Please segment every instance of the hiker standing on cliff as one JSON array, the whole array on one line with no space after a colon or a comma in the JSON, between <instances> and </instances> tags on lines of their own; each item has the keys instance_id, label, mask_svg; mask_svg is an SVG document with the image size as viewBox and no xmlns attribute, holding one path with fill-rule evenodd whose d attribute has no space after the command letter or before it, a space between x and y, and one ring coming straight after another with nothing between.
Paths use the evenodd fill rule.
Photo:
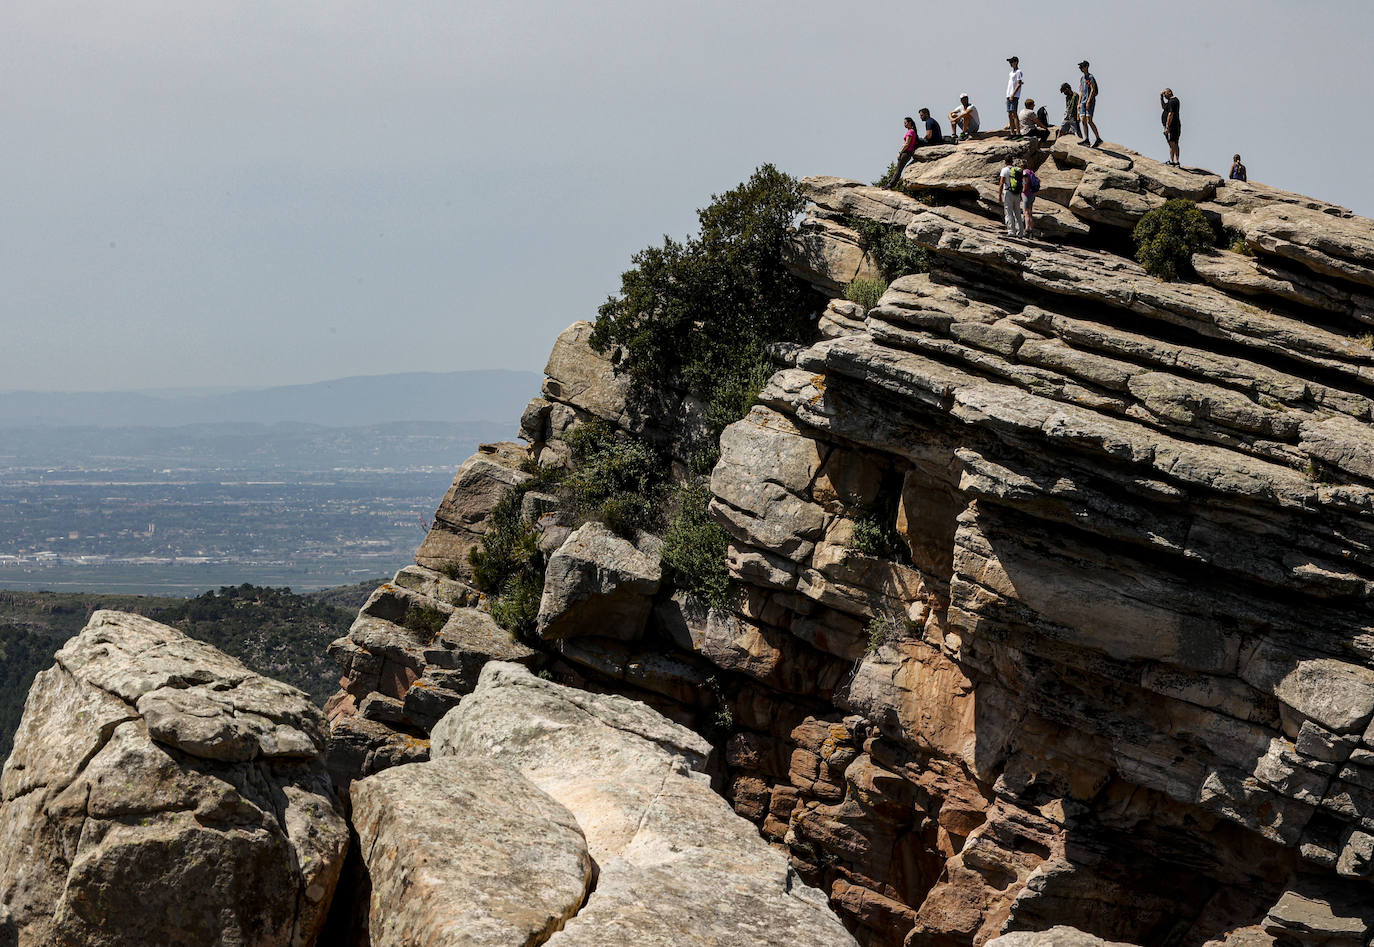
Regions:
<instances>
[{"instance_id":1,"label":"hiker standing on cliff","mask_svg":"<svg viewBox=\"0 0 1374 947\"><path fill-rule=\"evenodd\" d=\"M1233 156L1233 163L1230 170L1229 179L1245 182L1248 181L1247 171L1245 166L1241 161L1241 156L1237 154Z\"/></svg>"},{"instance_id":2,"label":"hiker standing on cliff","mask_svg":"<svg viewBox=\"0 0 1374 947\"><path fill-rule=\"evenodd\" d=\"M1180 102L1170 88L1166 88L1159 94L1162 108L1161 120L1164 130L1164 136L1168 145L1170 158L1166 163L1173 166L1180 166L1179 153L1179 136L1181 131L1180 112Z\"/></svg>"},{"instance_id":3,"label":"hiker standing on cliff","mask_svg":"<svg viewBox=\"0 0 1374 947\"><path fill-rule=\"evenodd\" d=\"M1023 170L1016 164L1016 158L1008 157L1006 165L999 171L999 199L1003 205L1007 236L1016 237L1024 237L1026 232L1022 209Z\"/></svg>"},{"instance_id":4,"label":"hiker standing on cliff","mask_svg":"<svg viewBox=\"0 0 1374 947\"><path fill-rule=\"evenodd\" d=\"M1091 147L1100 147L1103 141L1093 119L1098 92L1098 85L1096 79L1089 71L1089 62L1085 60L1077 64L1082 74L1079 91L1080 100L1079 107L1079 115L1083 133L1081 138L1082 144L1089 144L1088 131L1097 139L1091 143Z\"/></svg>"},{"instance_id":5,"label":"hiker standing on cliff","mask_svg":"<svg viewBox=\"0 0 1374 947\"><path fill-rule=\"evenodd\" d=\"M890 189L895 188L899 182L903 169L913 158L917 145L917 137L915 121L909 116L904 118L904 123L906 130L902 146L897 157L895 171L886 186Z\"/></svg>"},{"instance_id":6,"label":"hiker standing on cliff","mask_svg":"<svg viewBox=\"0 0 1374 947\"><path fill-rule=\"evenodd\" d=\"M1082 135L1078 119L1080 98L1078 93L1074 92L1069 83L1061 83L1060 91L1065 97L1065 110L1060 130L1062 134L1072 133L1081 139Z\"/></svg>"},{"instance_id":7,"label":"hiker standing on cliff","mask_svg":"<svg viewBox=\"0 0 1374 947\"><path fill-rule=\"evenodd\" d=\"M971 135L979 131L979 116L977 108L971 104L968 93L962 93L960 97L960 106L948 114L952 131L952 137L959 141L968 139Z\"/></svg>"},{"instance_id":8,"label":"hiker standing on cliff","mask_svg":"<svg viewBox=\"0 0 1374 947\"><path fill-rule=\"evenodd\" d=\"M1023 75L1019 67L1019 58L1014 56L1006 59L1011 68L1008 80L1006 96L1006 108L1008 116L1008 123L1005 130L1010 130L1012 138L1021 137L1022 133L1017 110L1023 84Z\"/></svg>"}]
</instances>

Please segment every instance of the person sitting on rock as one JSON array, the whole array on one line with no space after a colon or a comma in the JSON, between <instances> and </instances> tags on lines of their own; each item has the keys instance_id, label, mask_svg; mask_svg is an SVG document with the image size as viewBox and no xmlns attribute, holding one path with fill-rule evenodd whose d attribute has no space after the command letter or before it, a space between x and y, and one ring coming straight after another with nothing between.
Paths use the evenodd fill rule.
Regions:
<instances>
[{"instance_id":1,"label":"person sitting on rock","mask_svg":"<svg viewBox=\"0 0 1374 947\"><path fill-rule=\"evenodd\" d=\"M944 143L941 127L931 116L928 108L921 108L918 113L924 132L918 143L919 146L939 145Z\"/></svg>"},{"instance_id":2,"label":"person sitting on rock","mask_svg":"<svg viewBox=\"0 0 1374 947\"><path fill-rule=\"evenodd\" d=\"M1248 181L1247 171L1245 166L1241 161L1241 155L1235 154L1233 157L1233 163L1230 170L1229 179L1243 182Z\"/></svg>"},{"instance_id":3,"label":"person sitting on rock","mask_svg":"<svg viewBox=\"0 0 1374 947\"><path fill-rule=\"evenodd\" d=\"M903 143L896 160L895 170L886 186L890 189L897 187L903 170L913 157L918 144L915 122L910 116L904 118L905 132Z\"/></svg>"},{"instance_id":4,"label":"person sitting on rock","mask_svg":"<svg viewBox=\"0 0 1374 947\"><path fill-rule=\"evenodd\" d=\"M1035 107L1035 99L1027 98L1018 116L1020 125L1023 135L1043 141L1048 139L1050 132L1048 125L1037 115Z\"/></svg>"},{"instance_id":5,"label":"person sitting on rock","mask_svg":"<svg viewBox=\"0 0 1374 947\"><path fill-rule=\"evenodd\" d=\"M1065 110L1063 120L1060 127L1061 134L1067 134L1071 132L1081 139L1082 135L1078 119L1080 97L1078 93L1073 90L1069 83L1065 82L1061 84L1060 91L1065 97Z\"/></svg>"},{"instance_id":6,"label":"person sitting on rock","mask_svg":"<svg viewBox=\"0 0 1374 947\"><path fill-rule=\"evenodd\" d=\"M960 106L948 114L952 131L952 137L957 141L966 140L979 131L979 115L976 106L972 105L968 93L960 94Z\"/></svg>"}]
</instances>

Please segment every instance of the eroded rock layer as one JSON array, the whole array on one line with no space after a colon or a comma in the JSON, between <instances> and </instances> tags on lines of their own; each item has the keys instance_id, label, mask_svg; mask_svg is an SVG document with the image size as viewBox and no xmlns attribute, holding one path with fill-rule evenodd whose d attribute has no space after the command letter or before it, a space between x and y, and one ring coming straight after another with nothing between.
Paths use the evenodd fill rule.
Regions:
<instances>
[{"instance_id":1,"label":"eroded rock layer","mask_svg":"<svg viewBox=\"0 0 1374 947\"><path fill-rule=\"evenodd\" d=\"M814 204L798 236L795 271L829 292L865 269L857 219L898 227L931 255L930 272L896 279L872 311L838 300L824 312L816 345L779 348L780 368L748 416L726 430L711 481L713 516L732 536L728 564L742 591L735 609L703 610L662 582L644 553L651 545L580 531L549 505L528 513L560 569L538 622L551 633L540 658L561 681L632 695L712 737L727 797L831 902L864 944L980 945L1002 933L1070 926L1107 941L1148 944L1364 942L1374 863L1374 403L1374 229L1344 209L1282 191L1164 165L1125 149L985 141L919 151L903 182L925 199L830 177L803 182ZM652 438L683 462L700 406L668 393L656 422L630 412L609 359L587 348L588 323L577 323L557 341L544 390L521 421L528 446L495 445L464 466L421 553L434 585L459 587L495 490L567 458L566 432L593 417ZM410 689L430 675L432 640L375 646L352 633L335 735L363 718L380 729L375 746L426 738L424 715L409 713ZM1172 197L1191 199L1241 247L1197 254L1192 282L1162 283L1125 256L1131 226ZM1040 164L1037 227L1057 242L1009 240L1000 234L995 172L1009 154Z\"/></svg>"}]
</instances>

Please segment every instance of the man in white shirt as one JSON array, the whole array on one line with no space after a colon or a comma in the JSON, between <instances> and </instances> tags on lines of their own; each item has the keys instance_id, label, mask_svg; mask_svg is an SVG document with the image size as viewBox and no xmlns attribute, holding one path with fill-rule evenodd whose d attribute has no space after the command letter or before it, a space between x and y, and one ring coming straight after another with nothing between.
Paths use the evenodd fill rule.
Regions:
<instances>
[{"instance_id":1,"label":"man in white shirt","mask_svg":"<svg viewBox=\"0 0 1374 947\"><path fill-rule=\"evenodd\" d=\"M1015 163L1015 159L1009 157L999 173L999 199L1003 204L1007 236L1024 238L1025 232L1022 204L1022 171Z\"/></svg>"},{"instance_id":2,"label":"man in white shirt","mask_svg":"<svg viewBox=\"0 0 1374 947\"><path fill-rule=\"evenodd\" d=\"M971 104L968 93L962 93L960 97L960 106L948 114L952 130L954 140L964 140L979 131L980 124L978 111L976 107Z\"/></svg>"},{"instance_id":3,"label":"man in white shirt","mask_svg":"<svg viewBox=\"0 0 1374 947\"><path fill-rule=\"evenodd\" d=\"M1021 109L1018 115L1022 132L1025 136L1045 141L1049 136L1049 127L1040 120L1037 114L1034 100L1028 97L1025 101L1025 107Z\"/></svg>"},{"instance_id":4,"label":"man in white shirt","mask_svg":"<svg viewBox=\"0 0 1374 947\"><path fill-rule=\"evenodd\" d=\"M1013 56L1006 60L1011 67L1008 82L1006 96L1006 106L1008 117L1008 124L1005 130L1011 131L1013 137L1018 137L1022 135L1019 118L1017 111L1023 83L1023 75L1019 67L1019 57Z\"/></svg>"}]
</instances>

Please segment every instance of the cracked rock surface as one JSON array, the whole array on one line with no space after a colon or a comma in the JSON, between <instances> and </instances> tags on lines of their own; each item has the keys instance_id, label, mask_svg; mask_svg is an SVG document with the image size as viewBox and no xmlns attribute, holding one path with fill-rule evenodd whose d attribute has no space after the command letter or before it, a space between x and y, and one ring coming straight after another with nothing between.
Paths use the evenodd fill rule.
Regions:
<instances>
[{"instance_id":1,"label":"cracked rock surface","mask_svg":"<svg viewBox=\"0 0 1374 947\"><path fill-rule=\"evenodd\" d=\"M342 865L349 834L333 797L322 759L327 730L323 716L299 690L255 674L234 659L147 618L111 611L96 611L85 629L57 652L55 665L37 676L0 783L0 946L149 945L307 945L315 942Z\"/></svg>"},{"instance_id":2,"label":"cracked rock surface","mask_svg":"<svg viewBox=\"0 0 1374 947\"><path fill-rule=\"evenodd\" d=\"M854 943L819 892L801 883L778 851L774 850L712 790L702 768L710 747L702 738L636 702L615 696L592 694L541 680L519 665L494 662L484 668L477 689L443 719L432 733L433 763L398 767L354 785L355 806L363 808L371 786L383 778L415 795L433 767L442 766L452 793L503 796L521 805L556 806L544 813L544 857L576 862L563 848L577 826L599 874L584 906L570 897L575 870L554 875L576 913L545 942L551 946L630 944L652 947L673 945L835 947ZM541 825L533 814L514 836L503 831L504 821L473 819L465 844L470 857L449 856L468 886L459 916L483 912L507 894L509 862L540 837ZM373 852L369 861L375 891L392 890L395 872L419 872L432 863L425 848L406 865L386 863ZM373 897L373 931L393 922L406 909L393 899ZM539 940L469 941L456 927L453 934L403 942L424 944L535 943Z\"/></svg>"}]
</instances>

